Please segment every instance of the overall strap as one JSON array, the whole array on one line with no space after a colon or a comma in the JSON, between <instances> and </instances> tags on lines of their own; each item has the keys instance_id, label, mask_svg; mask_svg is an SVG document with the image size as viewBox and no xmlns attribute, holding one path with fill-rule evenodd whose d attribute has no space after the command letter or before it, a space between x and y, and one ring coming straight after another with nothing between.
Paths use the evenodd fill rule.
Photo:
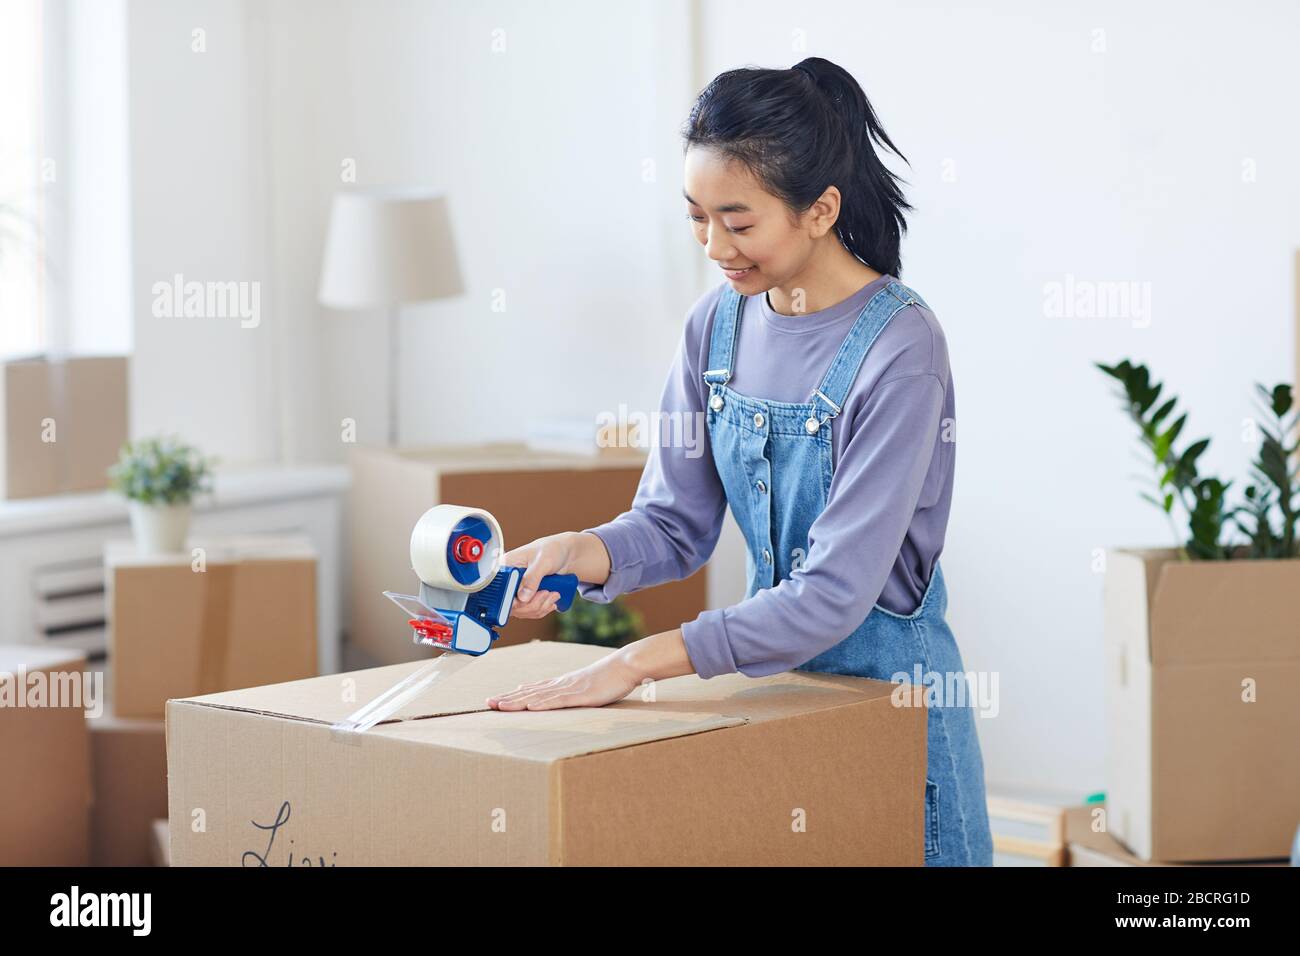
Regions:
<instances>
[{"instance_id":1,"label":"overall strap","mask_svg":"<svg viewBox=\"0 0 1300 956\"><path fill-rule=\"evenodd\" d=\"M870 299L843 342L831 363L821 384L812 397L814 404L821 402L830 412L820 420L820 425L839 414L849 391L872 344L894 315L913 304L925 306L924 301L910 289L895 280L891 280ZM810 420L810 432L814 420Z\"/></svg>"},{"instance_id":2,"label":"overall strap","mask_svg":"<svg viewBox=\"0 0 1300 956\"><path fill-rule=\"evenodd\" d=\"M715 317L710 341L707 370L703 372L703 378L708 385L725 384L730 379L733 367L735 348L741 315L746 298L727 285L723 289L715 311Z\"/></svg>"}]
</instances>

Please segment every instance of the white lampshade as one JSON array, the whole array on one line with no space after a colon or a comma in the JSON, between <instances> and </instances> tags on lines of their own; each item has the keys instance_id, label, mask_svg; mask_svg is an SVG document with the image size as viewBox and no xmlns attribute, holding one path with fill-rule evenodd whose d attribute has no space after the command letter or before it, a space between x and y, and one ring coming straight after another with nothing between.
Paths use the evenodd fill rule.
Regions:
<instances>
[{"instance_id":1,"label":"white lampshade","mask_svg":"<svg viewBox=\"0 0 1300 956\"><path fill-rule=\"evenodd\" d=\"M326 306L339 309L362 309L386 307L453 296L464 292L445 196L422 191L387 189L358 189L338 192L333 200L317 299Z\"/></svg>"}]
</instances>

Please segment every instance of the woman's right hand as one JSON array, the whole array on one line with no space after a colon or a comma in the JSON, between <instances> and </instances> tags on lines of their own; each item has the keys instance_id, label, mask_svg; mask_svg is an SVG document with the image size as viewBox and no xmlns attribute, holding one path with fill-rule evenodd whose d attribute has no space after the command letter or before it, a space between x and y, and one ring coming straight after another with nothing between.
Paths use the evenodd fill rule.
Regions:
<instances>
[{"instance_id":1,"label":"woman's right hand","mask_svg":"<svg viewBox=\"0 0 1300 956\"><path fill-rule=\"evenodd\" d=\"M508 552L502 559L503 566L526 568L512 605L511 617L530 619L542 618L553 610L560 596L556 592L538 589L539 582L544 576L552 574L573 573L575 532L564 532L540 538Z\"/></svg>"}]
</instances>

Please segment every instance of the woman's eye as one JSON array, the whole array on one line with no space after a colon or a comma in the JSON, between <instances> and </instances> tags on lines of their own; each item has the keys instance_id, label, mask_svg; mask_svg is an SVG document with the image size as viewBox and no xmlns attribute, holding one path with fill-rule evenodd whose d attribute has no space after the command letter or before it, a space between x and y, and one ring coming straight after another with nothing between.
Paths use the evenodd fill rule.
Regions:
<instances>
[{"instance_id":1,"label":"woman's eye","mask_svg":"<svg viewBox=\"0 0 1300 956\"><path fill-rule=\"evenodd\" d=\"M702 224L706 222L705 217L696 216L687 212L686 217L693 222L697 224ZM736 228L726 227L728 231L734 234L741 234L753 227L745 226Z\"/></svg>"}]
</instances>

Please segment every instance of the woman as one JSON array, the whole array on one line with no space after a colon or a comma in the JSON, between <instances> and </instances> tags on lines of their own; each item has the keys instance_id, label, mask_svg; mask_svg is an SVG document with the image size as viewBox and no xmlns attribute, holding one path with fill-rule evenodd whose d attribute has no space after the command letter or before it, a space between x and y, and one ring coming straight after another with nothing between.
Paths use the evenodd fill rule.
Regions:
<instances>
[{"instance_id":1,"label":"woman","mask_svg":"<svg viewBox=\"0 0 1300 956\"><path fill-rule=\"evenodd\" d=\"M898 154L857 82L836 64L814 56L787 70L743 69L719 74L700 95L685 127L685 198L692 231L726 278L693 306L661 401L664 413L694 414L706 424L708 455L655 442L630 511L598 527L541 538L507 554L505 563L527 568L512 614L532 619L550 612L557 596L535 588L545 573L576 573L582 597L596 602L694 573L712 554L728 504L745 536L749 585L746 600L624 647L587 667L487 699L501 711L599 705L619 700L644 681L690 674L760 676L795 669L913 682L915 674L965 674L960 654L945 620L946 591L939 563L952 494L954 397L944 334L924 299L898 281L905 203L897 179L876 156L877 144ZM925 794L926 865L992 865L982 760L970 706L931 697Z\"/></svg>"}]
</instances>

